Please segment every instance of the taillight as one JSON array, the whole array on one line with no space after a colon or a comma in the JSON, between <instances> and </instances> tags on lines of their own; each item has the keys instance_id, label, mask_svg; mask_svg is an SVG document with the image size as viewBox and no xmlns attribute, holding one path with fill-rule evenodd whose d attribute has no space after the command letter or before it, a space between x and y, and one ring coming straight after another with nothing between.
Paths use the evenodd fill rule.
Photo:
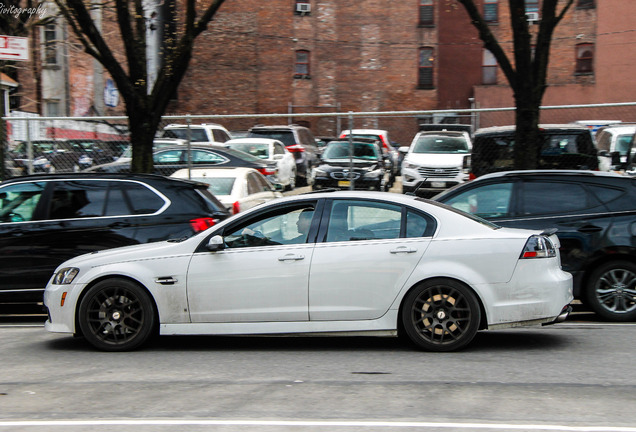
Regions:
<instances>
[{"instance_id":1,"label":"taillight","mask_svg":"<svg viewBox=\"0 0 636 432\"><path fill-rule=\"evenodd\" d=\"M235 214L239 213L240 211L240 205L239 201L237 201L233 203L232 209L232 213Z\"/></svg>"},{"instance_id":2,"label":"taillight","mask_svg":"<svg viewBox=\"0 0 636 432\"><path fill-rule=\"evenodd\" d=\"M199 218L190 220L190 224L196 234L197 233L203 231L215 225L217 221L216 219L206 217L204 218Z\"/></svg>"},{"instance_id":3,"label":"taillight","mask_svg":"<svg viewBox=\"0 0 636 432\"><path fill-rule=\"evenodd\" d=\"M293 153L298 152L305 152L305 148L302 146L298 144L294 144L286 147L289 151Z\"/></svg>"},{"instance_id":4,"label":"taillight","mask_svg":"<svg viewBox=\"0 0 636 432\"><path fill-rule=\"evenodd\" d=\"M532 235L527 241L521 254L520 259L545 258L555 257L557 253L556 251L556 247L548 237L540 235Z\"/></svg>"},{"instance_id":5,"label":"taillight","mask_svg":"<svg viewBox=\"0 0 636 432\"><path fill-rule=\"evenodd\" d=\"M264 168L258 168L257 170L262 174L265 176L271 175L275 175L278 169L266 167Z\"/></svg>"}]
</instances>

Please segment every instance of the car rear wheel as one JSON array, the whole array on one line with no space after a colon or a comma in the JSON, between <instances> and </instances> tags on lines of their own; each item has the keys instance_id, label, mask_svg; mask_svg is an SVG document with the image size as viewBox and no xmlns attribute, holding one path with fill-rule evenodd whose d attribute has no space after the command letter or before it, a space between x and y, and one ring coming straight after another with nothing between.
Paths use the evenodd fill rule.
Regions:
<instances>
[{"instance_id":1,"label":"car rear wheel","mask_svg":"<svg viewBox=\"0 0 636 432\"><path fill-rule=\"evenodd\" d=\"M601 265L591 273L586 290L586 302L595 313L607 320L623 322L636 320L636 264L628 261L613 261Z\"/></svg>"},{"instance_id":2,"label":"car rear wheel","mask_svg":"<svg viewBox=\"0 0 636 432\"><path fill-rule=\"evenodd\" d=\"M404 330L411 341L418 347L425 350L441 352L456 350L462 348L472 341L478 330L481 317L480 307L474 293L468 288L457 281L446 279L433 279L423 283L411 290L403 302L402 311L402 322Z\"/></svg>"},{"instance_id":3,"label":"car rear wheel","mask_svg":"<svg viewBox=\"0 0 636 432\"><path fill-rule=\"evenodd\" d=\"M155 330L156 313L154 304L147 292L134 282L120 278L111 278L99 282L90 288L80 303L79 312L79 325L83 335L87 341L97 348L104 351L127 351L137 348L147 341Z\"/></svg>"}]
</instances>

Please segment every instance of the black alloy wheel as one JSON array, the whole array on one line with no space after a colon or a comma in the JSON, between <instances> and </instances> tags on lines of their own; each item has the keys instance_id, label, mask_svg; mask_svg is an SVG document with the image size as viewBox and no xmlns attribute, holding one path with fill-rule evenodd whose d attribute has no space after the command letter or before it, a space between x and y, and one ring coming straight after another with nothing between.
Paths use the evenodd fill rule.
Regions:
<instances>
[{"instance_id":1,"label":"black alloy wheel","mask_svg":"<svg viewBox=\"0 0 636 432\"><path fill-rule=\"evenodd\" d=\"M601 265L591 273L586 290L586 303L601 317L609 321L624 322L636 320L636 264L628 261L613 261Z\"/></svg>"},{"instance_id":2,"label":"black alloy wheel","mask_svg":"<svg viewBox=\"0 0 636 432\"><path fill-rule=\"evenodd\" d=\"M457 350L464 347L473 340L479 328L481 317L481 311L475 294L468 288L459 282L448 279L432 279L421 284L409 292L403 303L402 310L402 322L404 330L409 338L417 347L429 351L443 352Z\"/></svg>"},{"instance_id":3,"label":"black alloy wheel","mask_svg":"<svg viewBox=\"0 0 636 432\"><path fill-rule=\"evenodd\" d=\"M121 278L111 278L99 282L90 288L80 303L78 315L80 328L86 340L98 349L105 351L126 351L135 349L142 345L155 331L156 314L154 304L147 292L141 287L132 281Z\"/></svg>"}]
</instances>

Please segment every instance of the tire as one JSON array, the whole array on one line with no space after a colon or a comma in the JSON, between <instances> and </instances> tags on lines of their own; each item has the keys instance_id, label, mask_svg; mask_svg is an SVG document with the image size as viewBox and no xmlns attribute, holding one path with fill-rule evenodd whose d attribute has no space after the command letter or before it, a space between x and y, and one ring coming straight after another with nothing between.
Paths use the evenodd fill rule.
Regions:
<instances>
[{"instance_id":1,"label":"tire","mask_svg":"<svg viewBox=\"0 0 636 432\"><path fill-rule=\"evenodd\" d=\"M286 190L291 191L295 189L296 185L296 182L297 174L295 169L291 174L290 179L290 181L286 188Z\"/></svg>"},{"instance_id":2,"label":"tire","mask_svg":"<svg viewBox=\"0 0 636 432\"><path fill-rule=\"evenodd\" d=\"M585 303L599 316L610 321L623 322L636 320L636 264L628 261L612 261L604 264L595 269L590 275L585 290Z\"/></svg>"},{"instance_id":3,"label":"tire","mask_svg":"<svg viewBox=\"0 0 636 432\"><path fill-rule=\"evenodd\" d=\"M99 282L89 289L81 301L78 313L79 326L85 339L97 349L110 352L134 350L142 345L155 333L156 313L154 304L148 293L141 287L135 283L126 279L118 278L111 278Z\"/></svg>"},{"instance_id":4,"label":"tire","mask_svg":"<svg viewBox=\"0 0 636 432\"><path fill-rule=\"evenodd\" d=\"M453 351L463 348L473 340L479 328L481 317L481 311L476 296L469 288L454 280L438 278L427 281L417 286L408 293L403 303L401 314L403 327L407 336L417 347L428 351L441 352Z\"/></svg>"}]
</instances>

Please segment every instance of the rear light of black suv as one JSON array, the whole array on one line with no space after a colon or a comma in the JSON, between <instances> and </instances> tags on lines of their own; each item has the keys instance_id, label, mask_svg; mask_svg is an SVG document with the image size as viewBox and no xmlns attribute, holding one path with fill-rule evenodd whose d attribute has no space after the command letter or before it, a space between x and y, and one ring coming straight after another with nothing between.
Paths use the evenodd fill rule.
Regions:
<instances>
[{"instance_id":1,"label":"rear light of black suv","mask_svg":"<svg viewBox=\"0 0 636 432\"><path fill-rule=\"evenodd\" d=\"M201 218L190 219L190 224L196 234L197 233L202 232L218 223L220 220L208 217L203 217Z\"/></svg>"}]
</instances>

